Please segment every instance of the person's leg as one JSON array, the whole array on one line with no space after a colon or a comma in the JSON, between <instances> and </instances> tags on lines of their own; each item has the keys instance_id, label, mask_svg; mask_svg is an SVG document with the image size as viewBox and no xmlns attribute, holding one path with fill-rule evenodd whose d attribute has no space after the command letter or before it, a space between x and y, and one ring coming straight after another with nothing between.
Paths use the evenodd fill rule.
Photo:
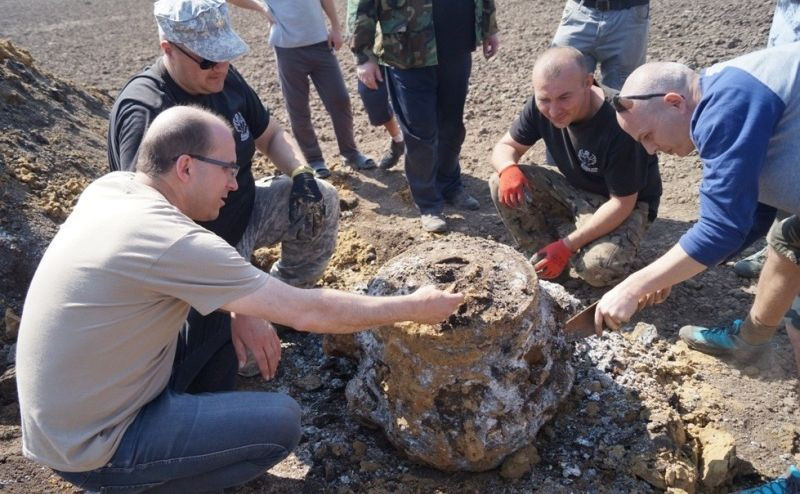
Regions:
<instances>
[{"instance_id":1,"label":"person's leg","mask_svg":"<svg viewBox=\"0 0 800 494\"><path fill-rule=\"evenodd\" d=\"M145 492L209 492L240 485L256 477L286 457L297 446L301 434L299 405L291 398L281 393L251 392L212 393L199 395L179 394L166 390L141 410L124 435L114 455L107 465L88 473L57 473L83 489L130 493Z\"/></svg>"},{"instance_id":2,"label":"person's leg","mask_svg":"<svg viewBox=\"0 0 800 494\"><path fill-rule=\"evenodd\" d=\"M383 125L391 137L389 149L381 158L378 167L384 170L394 167L399 161L405 151L405 146L402 132L389 103L389 98L386 81L378 82L378 88L373 90L367 87L359 79L358 84L358 92L371 125L376 126ZM384 79L387 72L383 69Z\"/></svg>"},{"instance_id":3,"label":"person's leg","mask_svg":"<svg viewBox=\"0 0 800 494\"><path fill-rule=\"evenodd\" d=\"M279 80L293 135L299 146L305 158L308 163L322 161L323 157L312 122L309 101L309 78L310 69L304 47L298 48L285 48L275 47Z\"/></svg>"},{"instance_id":4,"label":"person's leg","mask_svg":"<svg viewBox=\"0 0 800 494\"><path fill-rule=\"evenodd\" d=\"M518 249L528 256L533 254L546 245L560 237L562 228L573 223L573 213L571 209L560 196L559 187L553 187L554 182L564 179L559 174L539 166L519 165L521 169L531 183L530 200L524 205L519 208L509 208L501 204L498 199L499 179L498 174L492 174L489 181L490 193L495 206L505 226L517 244Z\"/></svg>"},{"instance_id":5,"label":"person's leg","mask_svg":"<svg viewBox=\"0 0 800 494\"><path fill-rule=\"evenodd\" d=\"M436 107L437 72L435 66L422 68L406 69L387 68L386 73L393 107L404 134L406 145L405 171L413 199L422 214L440 215L443 209L443 198L436 186L437 165L436 160L436 145L438 137Z\"/></svg>"},{"instance_id":6,"label":"person's leg","mask_svg":"<svg viewBox=\"0 0 800 494\"><path fill-rule=\"evenodd\" d=\"M317 183L323 196L325 211L322 228L316 236L310 238L305 232L298 230L297 225L291 225L289 218L289 200L293 181L285 176L261 179L256 182L256 197L248 225L242 238L235 248L245 259L249 259L255 249L281 243L281 258L272 266L270 274L285 282L298 287L311 287L320 278L334 251L338 231L339 201L335 188L326 182L318 180Z\"/></svg>"},{"instance_id":7,"label":"person's leg","mask_svg":"<svg viewBox=\"0 0 800 494\"><path fill-rule=\"evenodd\" d=\"M603 84L615 89L620 89L630 73L645 62L649 28L649 5L639 5L627 9L604 12L601 27L602 34L595 48L597 58L600 63L601 79Z\"/></svg>"},{"instance_id":8,"label":"person's leg","mask_svg":"<svg viewBox=\"0 0 800 494\"><path fill-rule=\"evenodd\" d=\"M732 355L742 361L752 360L768 349L768 343L800 291L800 219L794 215L782 220L776 220L767 236L768 249L766 261L760 276L754 303L745 319L735 321L731 326L710 328L689 325L680 329L680 337L691 347L710 354ZM800 338L796 338L797 334L791 333L790 339L796 356L800 355ZM791 313L787 317L787 331L793 331L794 325Z\"/></svg>"},{"instance_id":9,"label":"person's leg","mask_svg":"<svg viewBox=\"0 0 800 494\"><path fill-rule=\"evenodd\" d=\"M561 21L552 41L551 46L571 46L583 52L586 63L587 71L593 73L597 63L597 57L594 50L598 41L601 13L589 7L584 6L574 0L567 0L562 16Z\"/></svg>"},{"instance_id":10,"label":"person's leg","mask_svg":"<svg viewBox=\"0 0 800 494\"><path fill-rule=\"evenodd\" d=\"M229 391L234 389L238 364L232 344L230 330L230 317L227 313L215 312L204 317L192 308L184 325L179 334L172 374L169 386L173 391L193 393Z\"/></svg>"},{"instance_id":11,"label":"person's leg","mask_svg":"<svg viewBox=\"0 0 800 494\"><path fill-rule=\"evenodd\" d=\"M449 202L463 209L475 210L479 208L479 202L467 194L462 184L459 158L462 145L466 134L463 118L464 107L468 91L472 62L471 53L466 53L450 55L439 60L437 67L438 86L437 91L437 122L438 132L436 185L442 196Z\"/></svg>"},{"instance_id":12,"label":"person's leg","mask_svg":"<svg viewBox=\"0 0 800 494\"><path fill-rule=\"evenodd\" d=\"M355 141L353 126L353 117L350 99L345 84L337 58L325 43L311 46L306 48L311 68L310 77L325 108L331 119L337 141L340 154L347 159L356 160L360 154Z\"/></svg>"},{"instance_id":13,"label":"person's leg","mask_svg":"<svg viewBox=\"0 0 800 494\"><path fill-rule=\"evenodd\" d=\"M585 245L573 259L573 264L578 276L585 280L589 285L596 287L603 287L613 285L620 281L633 271L640 244L651 223L648 219L649 205L644 202L639 202L625 221L610 233ZM577 229L592 215L579 215L576 222ZM605 202L606 198L600 197L601 202Z\"/></svg>"}]
</instances>

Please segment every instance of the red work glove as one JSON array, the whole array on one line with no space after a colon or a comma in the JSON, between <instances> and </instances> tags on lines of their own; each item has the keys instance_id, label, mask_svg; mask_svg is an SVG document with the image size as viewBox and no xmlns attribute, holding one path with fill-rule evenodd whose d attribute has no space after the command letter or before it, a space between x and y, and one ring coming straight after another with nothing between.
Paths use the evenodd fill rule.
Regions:
<instances>
[{"instance_id":1,"label":"red work glove","mask_svg":"<svg viewBox=\"0 0 800 494\"><path fill-rule=\"evenodd\" d=\"M543 279L552 279L558 277L567 265L573 253L566 244L563 239L559 240L550 244L539 250L534 258L535 261L534 268L538 276Z\"/></svg>"},{"instance_id":2,"label":"red work glove","mask_svg":"<svg viewBox=\"0 0 800 494\"><path fill-rule=\"evenodd\" d=\"M517 164L514 164L504 169L500 172L499 199L500 203L509 208L516 208L523 204L525 200L525 188L529 187L529 181Z\"/></svg>"}]
</instances>

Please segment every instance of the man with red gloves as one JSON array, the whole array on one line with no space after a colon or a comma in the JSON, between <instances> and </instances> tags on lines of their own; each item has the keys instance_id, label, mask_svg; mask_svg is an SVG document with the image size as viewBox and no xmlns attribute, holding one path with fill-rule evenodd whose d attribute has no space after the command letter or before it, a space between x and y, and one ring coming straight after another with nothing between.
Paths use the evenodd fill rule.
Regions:
<instances>
[{"instance_id":1,"label":"man with red gloves","mask_svg":"<svg viewBox=\"0 0 800 494\"><path fill-rule=\"evenodd\" d=\"M489 180L492 198L504 223L523 251L535 254L532 260L537 273L543 279L557 278L572 260L577 274L592 286L608 286L622 279L632 270L640 242L656 215L662 189L657 160L618 126L614 111L602 88L594 84L593 74L587 72L582 54L572 47L553 47L544 52L535 63L533 71L533 94L510 129L494 147L490 160L497 173ZM558 172L543 166L518 165L520 159L539 138L544 141L558 168Z\"/></svg>"}]
</instances>

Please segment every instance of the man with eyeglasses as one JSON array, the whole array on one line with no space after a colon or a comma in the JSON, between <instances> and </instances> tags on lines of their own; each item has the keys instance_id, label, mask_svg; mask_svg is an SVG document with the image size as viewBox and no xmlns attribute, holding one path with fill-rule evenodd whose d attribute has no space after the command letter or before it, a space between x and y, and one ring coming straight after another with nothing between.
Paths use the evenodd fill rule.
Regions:
<instances>
[{"instance_id":1,"label":"man with eyeglasses","mask_svg":"<svg viewBox=\"0 0 800 494\"><path fill-rule=\"evenodd\" d=\"M767 259L760 276L754 303L746 317L720 327L683 326L679 335L690 347L707 353L731 356L739 362L754 362L769 349L769 342L787 312L785 323L800 368L800 304L795 298L800 292L800 174L797 143L800 138L800 43L796 42L755 52L712 66L699 74L679 63L653 63L644 65L632 73L620 92L618 119L620 126L651 153L663 152L684 157L696 149L703 164L699 219L668 252L648 266L634 273L606 294L599 302L595 317L597 328L604 322L612 329L629 320L639 307L661 291L661 300L672 286L728 259L769 230ZM775 220L775 208L788 212L788 217Z\"/></svg>"},{"instance_id":2,"label":"man with eyeglasses","mask_svg":"<svg viewBox=\"0 0 800 494\"><path fill-rule=\"evenodd\" d=\"M160 112L177 105L195 105L218 113L232 125L235 135L238 188L230 193L217 218L199 222L235 248L248 260L256 248L281 243L281 258L272 266L271 275L297 287L312 287L322 274L335 248L339 208L336 190L327 183L315 180L313 172L304 162L296 143L270 114L257 95L229 62L249 51L247 45L232 29L224 0L159 0L153 7L158 28L162 55L158 61L129 81L118 96L111 112L108 139L108 158L112 170L133 170L142 139L150 123ZM225 388L234 382L237 370L244 375L260 374L265 378L273 377L280 357L280 348L274 328L267 321L230 314L213 313L204 317L192 310L187 329L177 353L176 362L206 361L204 354L216 355L215 366L184 366L185 373L175 379L172 386L179 391L207 388L209 383ZM257 148L286 176L255 180L251 169L252 159Z\"/></svg>"},{"instance_id":3,"label":"man with eyeglasses","mask_svg":"<svg viewBox=\"0 0 800 494\"><path fill-rule=\"evenodd\" d=\"M493 148L491 163L495 170L489 184L493 201L509 232L524 252L537 252L532 261L539 276L544 279L558 278L572 259L577 275L593 286L606 286L622 279L632 270L642 238L656 216L662 189L657 160L620 129L603 90L593 83L593 75L586 70L581 52L571 47L555 47L547 50L536 61L533 71L533 94L510 129ZM544 167L518 164L523 155L539 140L543 140L553 157L560 173Z\"/></svg>"},{"instance_id":4,"label":"man with eyeglasses","mask_svg":"<svg viewBox=\"0 0 800 494\"><path fill-rule=\"evenodd\" d=\"M334 290L295 288L257 269L224 240L194 222L214 220L237 187L235 131L226 119L195 107L174 106L155 117L142 139L135 172L112 172L90 184L44 254L31 283L22 316L16 360L24 455L55 470L58 475L84 490L104 492L135 492L154 491L174 493L215 492L250 481L287 456L301 439L300 407L290 396L275 392L235 392L231 389L201 388L194 394L177 392L169 385L191 361L172 366L190 305L205 315L219 309L290 325L301 331L347 333L407 320L431 325L445 320L463 301L463 294L443 292L429 285L403 296L373 297Z\"/></svg>"}]
</instances>

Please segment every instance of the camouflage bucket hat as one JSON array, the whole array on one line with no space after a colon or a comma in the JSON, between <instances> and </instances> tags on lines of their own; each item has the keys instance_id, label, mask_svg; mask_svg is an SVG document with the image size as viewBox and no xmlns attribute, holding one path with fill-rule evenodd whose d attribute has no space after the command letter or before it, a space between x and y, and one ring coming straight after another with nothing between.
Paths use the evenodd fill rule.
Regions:
<instances>
[{"instance_id":1,"label":"camouflage bucket hat","mask_svg":"<svg viewBox=\"0 0 800 494\"><path fill-rule=\"evenodd\" d=\"M248 45L235 33L230 24L227 7L224 0L160 0L154 3L154 12L161 37L168 41L180 44L201 57L216 62L230 61L250 51Z\"/></svg>"}]
</instances>

